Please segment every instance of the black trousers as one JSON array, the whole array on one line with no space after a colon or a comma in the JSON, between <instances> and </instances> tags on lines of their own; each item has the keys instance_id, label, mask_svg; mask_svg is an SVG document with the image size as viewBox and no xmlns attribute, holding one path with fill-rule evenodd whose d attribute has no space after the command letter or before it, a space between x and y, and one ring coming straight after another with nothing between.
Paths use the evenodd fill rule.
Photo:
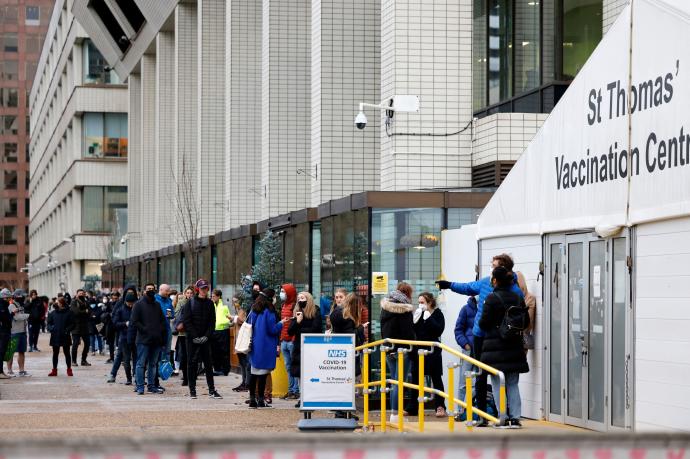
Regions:
<instances>
[{"instance_id":1,"label":"black trousers","mask_svg":"<svg viewBox=\"0 0 690 459\"><path fill-rule=\"evenodd\" d=\"M213 332L212 339L213 341L212 348L213 369L227 375L230 370L229 339L229 330L219 330Z\"/></svg>"},{"instance_id":2,"label":"black trousers","mask_svg":"<svg viewBox=\"0 0 690 459\"><path fill-rule=\"evenodd\" d=\"M106 336L106 341L108 345L109 353L110 360L114 360L115 350L115 336Z\"/></svg>"},{"instance_id":3,"label":"black trousers","mask_svg":"<svg viewBox=\"0 0 690 459\"><path fill-rule=\"evenodd\" d=\"M264 401L264 395L268 374L258 375L250 374L249 379L249 392L250 400L257 400L257 391L258 393L258 399Z\"/></svg>"},{"instance_id":4,"label":"black trousers","mask_svg":"<svg viewBox=\"0 0 690 459\"><path fill-rule=\"evenodd\" d=\"M74 334L72 336L72 347L71 352L72 362L77 362L77 357L80 340L83 341L84 345L82 353L81 361L84 362L86 361L88 355L90 344L89 334L84 335Z\"/></svg>"},{"instance_id":5,"label":"black trousers","mask_svg":"<svg viewBox=\"0 0 690 459\"><path fill-rule=\"evenodd\" d=\"M41 329L41 323L39 322L29 323L29 343L30 349L36 349Z\"/></svg>"},{"instance_id":6,"label":"black trousers","mask_svg":"<svg viewBox=\"0 0 690 459\"><path fill-rule=\"evenodd\" d=\"M199 362L203 362L206 379L209 391L215 390L212 362L211 353L211 344L208 340L205 344L195 344L190 336L186 340L186 345L188 353L188 358L187 375L190 392L196 388L197 375Z\"/></svg>"},{"instance_id":7,"label":"black trousers","mask_svg":"<svg viewBox=\"0 0 690 459\"><path fill-rule=\"evenodd\" d=\"M3 373L4 371L3 363L5 354L11 338L11 333L7 332L0 331L0 373Z\"/></svg>"},{"instance_id":8,"label":"black trousers","mask_svg":"<svg viewBox=\"0 0 690 459\"><path fill-rule=\"evenodd\" d=\"M482 370L475 380L475 387L476 407L485 412L487 408L487 379L488 375L487 372ZM473 357L481 362L481 356L483 344L483 337L474 336L474 353Z\"/></svg>"},{"instance_id":9,"label":"black trousers","mask_svg":"<svg viewBox=\"0 0 690 459\"><path fill-rule=\"evenodd\" d=\"M188 362L187 341L185 336L178 336L176 347L177 356L178 358L180 371L182 372L182 378L183 382L188 382Z\"/></svg>"},{"instance_id":10,"label":"black trousers","mask_svg":"<svg viewBox=\"0 0 690 459\"><path fill-rule=\"evenodd\" d=\"M56 369L58 365L59 353L62 348L64 355L67 368L71 368L70 348L70 344L64 344L61 346L52 346L53 352L52 360L53 368Z\"/></svg>"}]
</instances>

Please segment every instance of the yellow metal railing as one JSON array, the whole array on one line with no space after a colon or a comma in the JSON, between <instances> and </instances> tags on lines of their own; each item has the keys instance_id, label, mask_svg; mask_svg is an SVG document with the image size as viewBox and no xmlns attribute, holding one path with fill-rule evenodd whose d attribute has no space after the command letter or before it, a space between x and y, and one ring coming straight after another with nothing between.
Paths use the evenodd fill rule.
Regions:
<instances>
[{"instance_id":1,"label":"yellow metal railing","mask_svg":"<svg viewBox=\"0 0 690 459\"><path fill-rule=\"evenodd\" d=\"M404 388L418 391L418 432L424 432L424 403L430 399L425 394L433 394L444 398L449 403L448 416L448 427L451 432L455 430L455 406L458 405L466 410L467 428L472 430L474 413L486 420L497 425L503 425L506 420L506 399L505 378L502 372L439 342L386 339L382 339L355 348L363 354L362 383L356 384L356 388L361 389L364 401L363 426L366 431L372 427L369 421L369 396L378 390L381 394L380 405L380 429L384 433L389 425L387 418L387 393L391 390L388 385L396 385L398 389L397 425L394 425L401 433L404 429L403 407L404 401ZM425 356L433 352L435 347L467 362L488 373L498 376L500 381L499 400L499 418L495 417L473 406L472 377L478 373L468 372L463 375L466 379L466 400L460 400L455 397L455 369L460 366L458 363L448 364L448 393L425 386L424 364ZM413 347L424 348L418 350L418 384L405 383L404 364L405 354L411 351ZM369 355L376 350L379 346L380 356L380 380L369 381ZM410 347L397 349L397 379L387 379L387 352L393 351L395 345Z\"/></svg>"}]
</instances>

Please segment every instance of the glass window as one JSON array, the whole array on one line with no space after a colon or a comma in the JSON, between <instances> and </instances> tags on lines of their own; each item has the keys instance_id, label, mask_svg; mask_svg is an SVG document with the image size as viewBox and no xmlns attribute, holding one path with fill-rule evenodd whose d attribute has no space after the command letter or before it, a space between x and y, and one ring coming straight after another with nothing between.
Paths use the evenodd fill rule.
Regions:
<instances>
[{"instance_id":1,"label":"glass window","mask_svg":"<svg viewBox=\"0 0 690 459\"><path fill-rule=\"evenodd\" d=\"M17 272L17 254L0 254L0 271L5 272Z\"/></svg>"},{"instance_id":2,"label":"glass window","mask_svg":"<svg viewBox=\"0 0 690 459\"><path fill-rule=\"evenodd\" d=\"M40 6L26 6L26 25L35 26L40 25Z\"/></svg>"},{"instance_id":3,"label":"glass window","mask_svg":"<svg viewBox=\"0 0 690 459\"><path fill-rule=\"evenodd\" d=\"M15 163L18 161L17 144L15 143L4 143L3 145L1 162L6 163Z\"/></svg>"},{"instance_id":4,"label":"glass window","mask_svg":"<svg viewBox=\"0 0 690 459\"><path fill-rule=\"evenodd\" d=\"M103 25L108 32L115 43L123 53L129 48L130 42L122 28L105 2L105 0L91 0L88 7L92 8L95 13L100 19Z\"/></svg>"},{"instance_id":5,"label":"glass window","mask_svg":"<svg viewBox=\"0 0 690 459\"><path fill-rule=\"evenodd\" d=\"M507 0L489 0L488 15L488 70L489 104L495 104L512 96L511 88L512 72L512 19L510 10L511 2Z\"/></svg>"},{"instance_id":6,"label":"glass window","mask_svg":"<svg viewBox=\"0 0 690 459\"><path fill-rule=\"evenodd\" d=\"M17 226L2 226L2 243L5 245L17 245Z\"/></svg>"},{"instance_id":7,"label":"glass window","mask_svg":"<svg viewBox=\"0 0 690 459\"><path fill-rule=\"evenodd\" d=\"M139 8L137 4L134 0L116 0L117 4L126 17L131 27L137 32L141 29L145 22L145 19Z\"/></svg>"},{"instance_id":8,"label":"glass window","mask_svg":"<svg viewBox=\"0 0 690 459\"><path fill-rule=\"evenodd\" d=\"M15 88L0 88L0 107L10 108L18 106L18 90Z\"/></svg>"},{"instance_id":9,"label":"glass window","mask_svg":"<svg viewBox=\"0 0 690 459\"><path fill-rule=\"evenodd\" d=\"M41 52L43 40L43 36L33 35L26 35L25 41L26 43L26 52L30 54L37 54Z\"/></svg>"},{"instance_id":10,"label":"glass window","mask_svg":"<svg viewBox=\"0 0 690 459\"><path fill-rule=\"evenodd\" d=\"M322 294L321 281L321 272L320 268L321 260L321 222L314 222L312 226L312 250L311 257L312 269L311 292L316 298Z\"/></svg>"},{"instance_id":11,"label":"glass window","mask_svg":"<svg viewBox=\"0 0 690 459\"><path fill-rule=\"evenodd\" d=\"M18 200L15 198L0 198L0 217L6 217L4 218L14 217L18 217Z\"/></svg>"},{"instance_id":12,"label":"glass window","mask_svg":"<svg viewBox=\"0 0 690 459\"><path fill-rule=\"evenodd\" d=\"M618 427L625 427L626 423L625 417L626 411L626 376L629 356L626 355L626 318L628 285L626 279L629 274L626 262L627 255L625 238L616 238L613 242L613 297L611 337L611 424Z\"/></svg>"},{"instance_id":13,"label":"glass window","mask_svg":"<svg viewBox=\"0 0 690 459\"><path fill-rule=\"evenodd\" d=\"M2 116L0 114L0 135L18 135L18 130L17 117L12 115L8 115Z\"/></svg>"},{"instance_id":14,"label":"glass window","mask_svg":"<svg viewBox=\"0 0 690 459\"><path fill-rule=\"evenodd\" d=\"M18 64L17 60L3 60L1 64L1 68L0 79L8 80L12 80L14 81L18 80Z\"/></svg>"},{"instance_id":15,"label":"glass window","mask_svg":"<svg viewBox=\"0 0 690 459\"><path fill-rule=\"evenodd\" d=\"M603 29L602 14L602 0L563 0L563 67L562 71L564 80L573 80L602 38Z\"/></svg>"},{"instance_id":16,"label":"glass window","mask_svg":"<svg viewBox=\"0 0 690 459\"><path fill-rule=\"evenodd\" d=\"M37 69L37 62L33 61L29 61L25 62L25 77L27 82L32 83L35 77L35 76Z\"/></svg>"},{"instance_id":17,"label":"glass window","mask_svg":"<svg viewBox=\"0 0 690 459\"><path fill-rule=\"evenodd\" d=\"M486 106L487 101L486 96L486 86L487 46L486 41L487 37L486 26L487 28L486 0L474 0L473 5L473 47L472 51L473 59L473 78L472 82L473 102L473 109L478 110Z\"/></svg>"},{"instance_id":18,"label":"glass window","mask_svg":"<svg viewBox=\"0 0 690 459\"><path fill-rule=\"evenodd\" d=\"M85 113L83 118L84 126L84 156L93 158L112 157L127 157L127 114L121 113Z\"/></svg>"},{"instance_id":19,"label":"glass window","mask_svg":"<svg viewBox=\"0 0 690 459\"><path fill-rule=\"evenodd\" d=\"M515 84L514 93L517 95L540 86L540 70L539 66L540 46L540 9L539 2L534 0L515 0Z\"/></svg>"},{"instance_id":20,"label":"glass window","mask_svg":"<svg viewBox=\"0 0 690 459\"><path fill-rule=\"evenodd\" d=\"M0 6L0 23L7 24L12 24L16 25L18 20L18 11L16 6Z\"/></svg>"},{"instance_id":21,"label":"glass window","mask_svg":"<svg viewBox=\"0 0 690 459\"><path fill-rule=\"evenodd\" d=\"M84 69L83 80L85 84L120 84L118 76L109 66L105 59L95 46L91 40L86 39L82 45L83 55L83 61Z\"/></svg>"},{"instance_id":22,"label":"glass window","mask_svg":"<svg viewBox=\"0 0 690 459\"><path fill-rule=\"evenodd\" d=\"M463 226L477 223L478 218L483 208L451 208L447 210L447 229L456 229Z\"/></svg>"},{"instance_id":23,"label":"glass window","mask_svg":"<svg viewBox=\"0 0 690 459\"><path fill-rule=\"evenodd\" d=\"M284 242L285 278L286 282L293 283L298 291L310 291L310 281L309 277L311 260L309 251L310 243L310 238L309 223L303 223L287 229L284 234Z\"/></svg>"},{"instance_id":24,"label":"glass window","mask_svg":"<svg viewBox=\"0 0 690 459\"><path fill-rule=\"evenodd\" d=\"M16 190L18 182L17 170L5 170L3 173L3 182L2 187L0 190L4 189L5 190Z\"/></svg>"},{"instance_id":25,"label":"glass window","mask_svg":"<svg viewBox=\"0 0 690 459\"><path fill-rule=\"evenodd\" d=\"M18 52L18 45L17 34L13 32L7 32L2 35L2 41L3 51L6 53L14 53Z\"/></svg>"},{"instance_id":26,"label":"glass window","mask_svg":"<svg viewBox=\"0 0 690 459\"><path fill-rule=\"evenodd\" d=\"M105 187L87 186L83 188L82 205L82 231L91 231L104 232L111 231L116 219L116 213L117 209L123 209L127 207L127 187Z\"/></svg>"}]
</instances>

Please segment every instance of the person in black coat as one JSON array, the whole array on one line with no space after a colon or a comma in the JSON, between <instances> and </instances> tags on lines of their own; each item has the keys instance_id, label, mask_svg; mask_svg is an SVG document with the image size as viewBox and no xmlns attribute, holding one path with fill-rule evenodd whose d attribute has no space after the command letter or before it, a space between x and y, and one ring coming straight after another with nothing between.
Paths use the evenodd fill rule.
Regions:
<instances>
[{"instance_id":1,"label":"person in black coat","mask_svg":"<svg viewBox=\"0 0 690 459\"><path fill-rule=\"evenodd\" d=\"M300 292L297 296L297 302L293 311L294 315L288 326L288 334L295 337L293 349L291 355L291 366L290 371L292 376L299 379L301 376L301 337L302 333L323 333L323 324L319 309L314 303L312 295L307 292Z\"/></svg>"},{"instance_id":2,"label":"person in black coat","mask_svg":"<svg viewBox=\"0 0 690 459\"><path fill-rule=\"evenodd\" d=\"M77 366L77 354L80 341L83 341L83 348L81 362L81 366L90 366L87 359L90 344L89 335L89 313L90 309L87 300L86 293L82 288L76 291L76 298L72 299L70 307L75 321L75 326L72 331L72 366ZM69 297L65 295L66 302Z\"/></svg>"},{"instance_id":3,"label":"person in black coat","mask_svg":"<svg viewBox=\"0 0 690 459\"><path fill-rule=\"evenodd\" d=\"M136 362L136 348L135 341L136 333L130 333L130 328L133 332L135 328L130 326L131 315L133 306L137 299L136 293L130 289L125 296L123 305L116 307L112 320L112 325L118 335L117 351L111 371L110 378L106 381L109 383L114 383L121 364L125 368L126 381L125 385L132 385L132 379L131 362Z\"/></svg>"},{"instance_id":4,"label":"person in black coat","mask_svg":"<svg viewBox=\"0 0 690 459\"><path fill-rule=\"evenodd\" d=\"M36 290L30 290L30 300L25 311L29 313L28 325L29 329L29 352L40 352L37 345L42 323L45 318L45 306L42 297L39 297Z\"/></svg>"},{"instance_id":5,"label":"person in black coat","mask_svg":"<svg viewBox=\"0 0 690 459\"><path fill-rule=\"evenodd\" d=\"M433 295L428 292L422 292L418 299L419 305L413 316L416 339L422 341L441 342L441 336L445 328L445 320L443 312L437 308L436 301ZM442 351L439 347L435 347L432 353L425 356L424 374L430 376L434 388L444 393ZM436 413L436 417L446 417L445 398L438 396L434 396L434 406ZM412 357L412 380L418 383L418 374L419 364L417 351L420 349L429 350L429 348L415 348ZM409 407L408 412L416 413L418 405L413 402Z\"/></svg>"},{"instance_id":6,"label":"person in black coat","mask_svg":"<svg viewBox=\"0 0 690 459\"><path fill-rule=\"evenodd\" d=\"M479 326L487 332L484 338L481 356L481 361L503 372L505 378L509 424L515 427L520 427L521 403L519 388L519 374L529 372L529 367L523 347L522 336L518 335L507 339L502 338L499 328L509 307L514 306L526 308L524 299L511 290L514 280L514 274L503 267L498 267L493 270L492 277L494 292L487 296ZM499 378L492 375L492 387L497 406L499 399Z\"/></svg>"},{"instance_id":7,"label":"person in black coat","mask_svg":"<svg viewBox=\"0 0 690 459\"><path fill-rule=\"evenodd\" d=\"M62 349L64 354L67 368L67 375L72 376L70 348L72 343L71 340L71 332L75 326L74 315L68 307L61 292L58 296L57 308L49 314L47 327L51 335L50 340L50 344L53 350L52 360L53 366L51 373L47 376L53 377L57 376L57 368L60 349Z\"/></svg>"},{"instance_id":8,"label":"person in black coat","mask_svg":"<svg viewBox=\"0 0 690 459\"><path fill-rule=\"evenodd\" d=\"M157 366L159 355L167 333L165 319L160 305L155 298L156 290L154 284L148 283L145 287L145 294L133 307L129 325L136 329L137 362L136 367L136 381L138 395L144 395L144 377L145 371L147 376L148 392L160 394L165 391L156 385L155 381L157 374Z\"/></svg>"},{"instance_id":9,"label":"person in black coat","mask_svg":"<svg viewBox=\"0 0 690 459\"><path fill-rule=\"evenodd\" d=\"M386 297L381 300L381 313L380 318L382 338L406 340L415 340L415 334L413 324L413 312L416 308L410 303L413 290L410 284L401 281L395 291L390 292ZM387 353L387 365L392 379L398 379L398 360L397 349L408 347L403 345L394 345L394 351ZM391 422L397 422L398 398L398 385L393 385L391 392ZM404 356L403 381L408 382L407 376L410 368L410 356ZM409 397L409 388L404 391Z\"/></svg>"}]
</instances>

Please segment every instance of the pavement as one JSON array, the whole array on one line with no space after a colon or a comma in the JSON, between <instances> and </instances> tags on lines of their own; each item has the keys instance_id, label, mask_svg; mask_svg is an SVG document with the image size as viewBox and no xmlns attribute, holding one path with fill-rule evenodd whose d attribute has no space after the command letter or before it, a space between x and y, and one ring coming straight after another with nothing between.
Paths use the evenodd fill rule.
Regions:
<instances>
[{"instance_id":1,"label":"pavement","mask_svg":"<svg viewBox=\"0 0 690 459\"><path fill-rule=\"evenodd\" d=\"M190 399L187 388L181 386L181 380L174 376L162 383L166 390L164 394L147 394L140 396L133 392L133 386L124 386L124 370L120 369L116 384L106 384L112 366L106 362L108 355L89 355L90 367L74 367L74 377L67 377L63 357L59 360L58 377L47 377L52 367L52 351L48 344L49 336L42 333L39 343L40 352L27 353L25 368L32 376L0 381L0 438L46 439L123 438L134 440L154 437L176 437L181 434L191 437L215 436L232 437L268 432L296 432L296 425L303 415L294 407L295 401L285 401L275 398L272 409L251 410L244 404L248 394L232 392L231 388L241 383L238 375L215 377L216 388L224 398L217 400L209 399L204 376L198 378L197 386L198 400ZM583 432L582 430L553 423L525 420L523 430L507 430L490 428L467 430L463 423L456 423L455 432L464 435L518 435L522 432L563 434ZM448 433L447 420L426 415L425 432L431 434ZM405 430L409 432L417 431L417 418L410 418ZM371 413L370 422L375 424L379 420L377 413ZM317 413L313 417L332 417L330 413ZM387 432L398 433L392 425ZM372 430L382 432L377 424ZM15 356L15 373L18 370Z\"/></svg>"}]
</instances>

